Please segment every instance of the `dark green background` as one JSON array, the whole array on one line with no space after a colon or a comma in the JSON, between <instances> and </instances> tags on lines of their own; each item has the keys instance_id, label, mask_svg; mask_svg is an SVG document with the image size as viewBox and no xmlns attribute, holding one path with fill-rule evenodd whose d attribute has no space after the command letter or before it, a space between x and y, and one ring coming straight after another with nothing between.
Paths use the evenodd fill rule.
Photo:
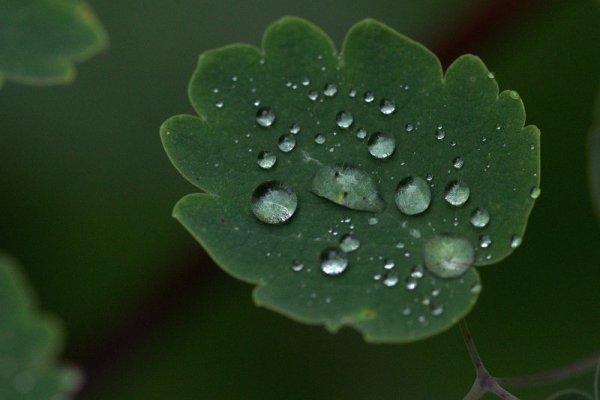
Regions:
<instances>
[{"instance_id":1,"label":"dark green background","mask_svg":"<svg viewBox=\"0 0 600 400\"><path fill-rule=\"evenodd\" d=\"M158 127L169 115L193 112L187 98L187 84L200 52L236 41L259 45L264 28L282 15L292 14L307 18L324 29L339 46L347 29L360 19L373 16L446 56L457 56L456 51L478 53L494 73L502 89L517 89L525 103L529 121L542 130L542 195L534 209L523 245L505 262L481 269L484 290L468 321L488 368L498 375L526 374L561 365L600 348L600 226L595 218L588 193L585 148L600 71L600 11L593 1L394 1L390 0L330 1L152 1L116 2L89 1L110 34L110 50L78 66L78 77L72 86L41 88L6 83L0 94L0 247L19 258L38 293L44 309L62 317L68 333L66 359L86 368L89 381L81 399L459 399L466 393L474 377L458 328L425 341L401 346L364 344L359 335L347 329L333 336L321 328L304 326L252 305L249 286L228 277L216 267L170 215L172 207L181 196L195 190L170 165L159 142ZM554 387L592 389L590 374ZM524 400L543 398L552 388L519 392ZM490 15L500 21L496 26L484 20L491 6L498 8ZM475 21L482 21L481 29L462 35Z\"/></svg>"}]
</instances>

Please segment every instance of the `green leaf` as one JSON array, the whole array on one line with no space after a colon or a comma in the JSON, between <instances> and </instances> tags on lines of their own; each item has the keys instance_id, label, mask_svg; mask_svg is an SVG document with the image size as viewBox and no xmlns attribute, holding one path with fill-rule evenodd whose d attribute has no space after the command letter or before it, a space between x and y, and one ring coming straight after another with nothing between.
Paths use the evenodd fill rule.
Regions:
<instances>
[{"instance_id":1,"label":"green leaf","mask_svg":"<svg viewBox=\"0 0 600 400\"><path fill-rule=\"evenodd\" d=\"M597 214L600 216L600 94L595 104L595 122L590 134L589 149L589 163L590 183L593 199Z\"/></svg>"},{"instance_id":2,"label":"green leaf","mask_svg":"<svg viewBox=\"0 0 600 400\"><path fill-rule=\"evenodd\" d=\"M548 398L547 400L593 400L591 396L584 392L577 390L572 389L568 389L563 391L558 392Z\"/></svg>"},{"instance_id":3,"label":"green leaf","mask_svg":"<svg viewBox=\"0 0 600 400\"><path fill-rule=\"evenodd\" d=\"M4 79L30 84L54 84L71 82L75 75L74 63L89 58L107 45L107 36L103 28L91 10L82 0L1 0L0 5L0 87Z\"/></svg>"},{"instance_id":4,"label":"green leaf","mask_svg":"<svg viewBox=\"0 0 600 400\"><path fill-rule=\"evenodd\" d=\"M185 196L175 207L174 216L191 232L223 269L238 278L258 285L254 293L255 302L303 322L324 325L333 332L346 324L360 330L370 342L403 342L420 339L447 329L464 316L475 303L481 288L478 272L469 264L482 265L494 263L509 255L520 243L539 183L539 131L533 126L524 127L525 115L520 97L512 90L499 93L496 81L477 56L462 56L450 66L444 77L438 59L422 46L375 21L366 20L351 28L339 57L328 37L310 23L287 16L269 27L263 40L263 52L247 45L234 45L202 53L189 87L190 100L199 116L174 116L161 126L162 141L173 164L189 181L206 192Z\"/></svg>"},{"instance_id":5,"label":"green leaf","mask_svg":"<svg viewBox=\"0 0 600 400\"><path fill-rule=\"evenodd\" d=\"M31 293L15 262L0 252L0 398L8 400L15 399L65 399L81 385L81 376L77 370L57 365L55 359L63 335L56 320L40 315L36 312Z\"/></svg>"}]
</instances>

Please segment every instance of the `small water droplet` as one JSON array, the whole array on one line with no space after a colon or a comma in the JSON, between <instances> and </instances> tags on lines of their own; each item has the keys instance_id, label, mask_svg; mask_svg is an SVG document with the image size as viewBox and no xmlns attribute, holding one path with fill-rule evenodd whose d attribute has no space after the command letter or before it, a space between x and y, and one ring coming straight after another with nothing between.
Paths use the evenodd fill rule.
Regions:
<instances>
[{"instance_id":1,"label":"small water droplet","mask_svg":"<svg viewBox=\"0 0 600 400\"><path fill-rule=\"evenodd\" d=\"M482 289L482 285L478 282L471 284L470 288L470 292L474 294L476 294L480 293Z\"/></svg>"},{"instance_id":2,"label":"small water droplet","mask_svg":"<svg viewBox=\"0 0 600 400\"><path fill-rule=\"evenodd\" d=\"M335 248L328 248L321 253L321 270L326 274L332 276L339 275L345 271L348 266L348 261L344 253Z\"/></svg>"},{"instance_id":3,"label":"small water droplet","mask_svg":"<svg viewBox=\"0 0 600 400\"><path fill-rule=\"evenodd\" d=\"M316 134L314 139L315 143L321 145L325 143L326 139L324 135L320 134Z\"/></svg>"},{"instance_id":4,"label":"small water droplet","mask_svg":"<svg viewBox=\"0 0 600 400\"><path fill-rule=\"evenodd\" d=\"M372 216L368 218L368 224L370 225L374 225L378 224L379 220L378 217Z\"/></svg>"},{"instance_id":5,"label":"small water droplet","mask_svg":"<svg viewBox=\"0 0 600 400\"><path fill-rule=\"evenodd\" d=\"M456 157L453 161L453 167L456 169L460 169L462 168L464 164L464 160L460 157Z\"/></svg>"},{"instance_id":6,"label":"small water droplet","mask_svg":"<svg viewBox=\"0 0 600 400\"><path fill-rule=\"evenodd\" d=\"M349 91L349 96L355 98L357 94L357 90L353 88L352 87Z\"/></svg>"},{"instance_id":7,"label":"small water droplet","mask_svg":"<svg viewBox=\"0 0 600 400\"><path fill-rule=\"evenodd\" d=\"M290 133L296 135L301 131L301 126L295 123L290 126L289 131Z\"/></svg>"},{"instance_id":8,"label":"small water droplet","mask_svg":"<svg viewBox=\"0 0 600 400\"><path fill-rule=\"evenodd\" d=\"M374 101L375 98L373 93L371 92L366 92L364 95L364 100L366 103L370 103Z\"/></svg>"},{"instance_id":9,"label":"small water droplet","mask_svg":"<svg viewBox=\"0 0 600 400\"><path fill-rule=\"evenodd\" d=\"M474 263L474 250L470 243L465 239L448 235L442 235L434 238L427 242L425 246L424 253L425 265L433 274L442 278L454 278L459 276L466 272L469 267Z\"/></svg>"},{"instance_id":10,"label":"small water droplet","mask_svg":"<svg viewBox=\"0 0 600 400\"><path fill-rule=\"evenodd\" d=\"M385 159L391 156L395 149L395 140L394 136L388 133L380 132L374 132L369 138L367 144L369 153L374 157L380 159Z\"/></svg>"},{"instance_id":11,"label":"small water droplet","mask_svg":"<svg viewBox=\"0 0 600 400\"><path fill-rule=\"evenodd\" d=\"M443 314L444 310L444 309L443 305L436 305L432 304L430 308L431 314L433 316L440 316Z\"/></svg>"},{"instance_id":12,"label":"small water droplet","mask_svg":"<svg viewBox=\"0 0 600 400\"><path fill-rule=\"evenodd\" d=\"M215 104L216 107L219 108L223 108L224 106L224 102L222 101L217 101Z\"/></svg>"},{"instance_id":13,"label":"small water droplet","mask_svg":"<svg viewBox=\"0 0 600 400\"><path fill-rule=\"evenodd\" d=\"M411 269L411 273L410 276L416 279L419 279L423 277L424 273L424 268L421 264L417 264Z\"/></svg>"},{"instance_id":14,"label":"small water droplet","mask_svg":"<svg viewBox=\"0 0 600 400\"><path fill-rule=\"evenodd\" d=\"M409 123L405 125L405 131L410 133L410 132L414 131L414 125Z\"/></svg>"},{"instance_id":15,"label":"small water droplet","mask_svg":"<svg viewBox=\"0 0 600 400\"><path fill-rule=\"evenodd\" d=\"M511 248L515 248L519 247L522 243L522 237L518 235L513 235L510 242L510 246Z\"/></svg>"},{"instance_id":16,"label":"small water droplet","mask_svg":"<svg viewBox=\"0 0 600 400\"><path fill-rule=\"evenodd\" d=\"M390 259L386 259L384 262L384 269L389 270L393 269L395 266L395 265L394 261Z\"/></svg>"},{"instance_id":17,"label":"small water droplet","mask_svg":"<svg viewBox=\"0 0 600 400\"><path fill-rule=\"evenodd\" d=\"M276 163L277 159L276 155L273 152L266 150L259 152L257 159L257 163L261 168L265 169L269 169L273 167Z\"/></svg>"},{"instance_id":18,"label":"small water droplet","mask_svg":"<svg viewBox=\"0 0 600 400\"><path fill-rule=\"evenodd\" d=\"M495 78L495 74L492 72L488 72L488 78L493 79Z\"/></svg>"},{"instance_id":19,"label":"small water droplet","mask_svg":"<svg viewBox=\"0 0 600 400\"><path fill-rule=\"evenodd\" d=\"M316 101L318 98L318 92L315 90L311 90L307 95L308 99L312 101Z\"/></svg>"},{"instance_id":20,"label":"small water droplet","mask_svg":"<svg viewBox=\"0 0 600 400\"><path fill-rule=\"evenodd\" d=\"M509 91L509 96L514 100L519 100L520 98L519 94L515 91Z\"/></svg>"},{"instance_id":21,"label":"small water droplet","mask_svg":"<svg viewBox=\"0 0 600 400\"><path fill-rule=\"evenodd\" d=\"M416 279L411 276L405 280L405 285L406 289L411 290L417 289L418 283L417 279Z\"/></svg>"},{"instance_id":22,"label":"small water droplet","mask_svg":"<svg viewBox=\"0 0 600 400\"><path fill-rule=\"evenodd\" d=\"M405 306L402 310L401 312L403 316L410 316L412 314L412 310L410 306Z\"/></svg>"},{"instance_id":23,"label":"small water droplet","mask_svg":"<svg viewBox=\"0 0 600 400\"><path fill-rule=\"evenodd\" d=\"M407 215L415 215L424 212L429 206L431 202L431 190L426 181L419 177L409 177L402 180L398 185L395 196L395 201L398 208L401 212Z\"/></svg>"},{"instance_id":24,"label":"small water droplet","mask_svg":"<svg viewBox=\"0 0 600 400\"><path fill-rule=\"evenodd\" d=\"M261 221L270 224L280 224L289 220L295 213L298 204L297 195L291 187L284 183L276 181L270 181L260 184L253 192L251 202L253 214Z\"/></svg>"},{"instance_id":25,"label":"small water droplet","mask_svg":"<svg viewBox=\"0 0 600 400\"><path fill-rule=\"evenodd\" d=\"M273 125L276 119L276 116L273 110L269 108L264 107L259 109L256 115L256 121L260 126L265 127L269 127Z\"/></svg>"},{"instance_id":26,"label":"small water droplet","mask_svg":"<svg viewBox=\"0 0 600 400\"><path fill-rule=\"evenodd\" d=\"M324 95L328 97L332 97L336 95L338 91L336 84L328 83L324 86L323 93Z\"/></svg>"},{"instance_id":27,"label":"small water droplet","mask_svg":"<svg viewBox=\"0 0 600 400\"><path fill-rule=\"evenodd\" d=\"M448 184L445 189L445 200L451 205L456 206L460 206L466 203L469 198L470 194L470 189L464 182L460 181L453 181Z\"/></svg>"},{"instance_id":28,"label":"small water droplet","mask_svg":"<svg viewBox=\"0 0 600 400\"><path fill-rule=\"evenodd\" d=\"M402 242L397 242L396 247L396 248L401 249L403 249L405 246L406 245Z\"/></svg>"},{"instance_id":29,"label":"small water droplet","mask_svg":"<svg viewBox=\"0 0 600 400\"><path fill-rule=\"evenodd\" d=\"M336 119L336 124L341 128L346 129L350 127L353 123L354 119L352 114L350 112L346 111L341 111L337 114Z\"/></svg>"},{"instance_id":30,"label":"small water droplet","mask_svg":"<svg viewBox=\"0 0 600 400\"><path fill-rule=\"evenodd\" d=\"M367 135L367 131L363 128L359 128L356 132L356 137L359 139L365 139Z\"/></svg>"},{"instance_id":31,"label":"small water droplet","mask_svg":"<svg viewBox=\"0 0 600 400\"><path fill-rule=\"evenodd\" d=\"M347 253L352 252L360 248L360 242L353 234L349 233L341 237L339 246L341 250Z\"/></svg>"},{"instance_id":32,"label":"small water droplet","mask_svg":"<svg viewBox=\"0 0 600 400\"><path fill-rule=\"evenodd\" d=\"M295 259L292 263L291 267L292 271L297 272L303 271L304 265L303 263L296 260Z\"/></svg>"},{"instance_id":33,"label":"small water droplet","mask_svg":"<svg viewBox=\"0 0 600 400\"><path fill-rule=\"evenodd\" d=\"M278 147L281 151L286 153L291 151L295 148L296 144L296 140L295 137L290 134L283 134L285 135L281 135L278 141Z\"/></svg>"},{"instance_id":34,"label":"small water droplet","mask_svg":"<svg viewBox=\"0 0 600 400\"><path fill-rule=\"evenodd\" d=\"M399 279L396 273L392 272L389 272L386 276L383 282L385 286L389 287L393 287L398 283Z\"/></svg>"},{"instance_id":35,"label":"small water droplet","mask_svg":"<svg viewBox=\"0 0 600 400\"><path fill-rule=\"evenodd\" d=\"M395 111L396 107L395 103L392 101L388 99L383 99L380 104L380 112L385 115L389 115L393 113Z\"/></svg>"},{"instance_id":36,"label":"small water droplet","mask_svg":"<svg viewBox=\"0 0 600 400\"><path fill-rule=\"evenodd\" d=\"M370 175L363 171L347 164L336 164L332 166L325 165L317 170L311 182L311 192L335 203L353 209L358 210L379 212L385 208L385 204L378 192L375 183Z\"/></svg>"},{"instance_id":37,"label":"small water droplet","mask_svg":"<svg viewBox=\"0 0 600 400\"><path fill-rule=\"evenodd\" d=\"M532 199L536 199L540 196L541 192L541 189L538 187L533 187L530 191L530 196Z\"/></svg>"},{"instance_id":38,"label":"small water droplet","mask_svg":"<svg viewBox=\"0 0 600 400\"><path fill-rule=\"evenodd\" d=\"M479 228L484 228L488 224L490 220L490 216L489 212L485 209L481 208L476 208L472 213L470 217L470 221L473 226Z\"/></svg>"},{"instance_id":39,"label":"small water droplet","mask_svg":"<svg viewBox=\"0 0 600 400\"><path fill-rule=\"evenodd\" d=\"M481 248L488 248L491 246L492 242L491 237L488 235L483 235L480 237L479 244Z\"/></svg>"},{"instance_id":40,"label":"small water droplet","mask_svg":"<svg viewBox=\"0 0 600 400\"><path fill-rule=\"evenodd\" d=\"M310 79L306 77L304 78L303 79L301 83L304 86L308 86L310 83Z\"/></svg>"},{"instance_id":41,"label":"small water droplet","mask_svg":"<svg viewBox=\"0 0 600 400\"><path fill-rule=\"evenodd\" d=\"M441 125L439 126L438 126L436 131L435 134L436 139L440 140L444 139L446 134L445 131Z\"/></svg>"}]
</instances>

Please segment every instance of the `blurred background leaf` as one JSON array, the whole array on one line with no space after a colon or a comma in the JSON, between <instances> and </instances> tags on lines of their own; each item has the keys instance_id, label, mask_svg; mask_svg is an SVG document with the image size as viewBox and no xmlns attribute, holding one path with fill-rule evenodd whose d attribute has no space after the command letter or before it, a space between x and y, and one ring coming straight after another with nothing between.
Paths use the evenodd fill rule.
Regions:
<instances>
[{"instance_id":1,"label":"blurred background leaf","mask_svg":"<svg viewBox=\"0 0 600 400\"><path fill-rule=\"evenodd\" d=\"M90 57L106 46L107 38L105 31L91 10L82 0L1 0L0 5L0 87L3 79L30 84L46 84L67 83L73 80L76 72L73 63Z\"/></svg>"},{"instance_id":2,"label":"blurred background leaf","mask_svg":"<svg viewBox=\"0 0 600 400\"><path fill-rule=\"evenodd\" d=\"M164 155L158 134L158 126L172 114L193 112L185 95L189 77L202 51L238 41L258 45L264 28L282 15L294 14L308 19L328 31L338 47L348 27L370 15L431 48L448 63L461 52L478 53L504 87L517 89L527 106L527 120L542 129L542 195L533 211L523 245L497 268L482 270L483 291L468 321L485 363L496 376L524 374L562 365L597 349L600 334L599 247L600 232L587 189L586 144L600 72L600 23L596 1L407 1L377 0L309 2L281 1L222 1L203 4L190 0L169 3L150 0L143 2L90 2L111 37L111 50L82 65L76 84L70 87L32 88L6 83L0 94L0 188L0 244L23 261L45 308L63 317L69 333L66 358L83 365L89 380L80 398L143 399L186 398L231 399L326 399L462 398L475 377L457 329L425 341L403 346L367 345L349 329L332 336L320 328L303 326L256 307L250 301L251 287L228 277L212 264L170 214L174 203L193 188L179 177ZM589 391L590 375L562 385L520 392L525 399L542 399L567 386Z\"/></svg>"},{"instance_id":3,"label":"blurred background leaf","mask_svg":"<svg viewBox=\"0 0 600 400\"><path fill-rule=\"evenodd\" d=\"M68 399L69 395L81 386L81 377L78 370L56 365L57 352L62 346L62 332L58 323L54 319L38 314L32 293L16 263L6 255L0 253L0 398L7 400L18 399Z\"/></svg>"}]
</instances>

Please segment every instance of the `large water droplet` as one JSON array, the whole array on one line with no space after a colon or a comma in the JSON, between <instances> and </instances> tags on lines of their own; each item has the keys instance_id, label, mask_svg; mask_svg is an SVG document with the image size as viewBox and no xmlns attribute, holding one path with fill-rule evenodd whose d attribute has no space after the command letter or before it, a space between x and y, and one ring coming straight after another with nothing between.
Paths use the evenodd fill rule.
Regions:
<instances>
[{"instance_id":1,"label":"large water droplet","mask_svg":"<svg viewBox=\"0 0 600 400\"><path fill-rule=\"evenodd\" d=\"M463 238L447 235L442 235L434 238L426 243L424 251L424 258L426 267L435 275L444 278L454 278L464 274L474 261L474 251L469 241Z\"/></svg>"},{"instance_id":2,"label":"large water droplet","mask_svg":"<svg viewBox=\"0 0 600 400\"><path fill-rule=\"evenodd\" d=\"M391 156L395 149L395 140L394 136L388 133L380 132L374 132L370 137L367 143L368 147L369 153L376 158L381 159L385 159Z\"/></svg>"},{"instance_id":3,"label":"large water droplet","mask_svg":"<svg viewBox=\"0 0 600 400\"><path fill-rule=\"evenodd\" d=\"M360 246L360 242L353 234L349 233L341 237L339 246L341 250L347 253L350 252L357 250Z\"/></svg>"},{"instance_id":4,"label":"large water droplet","mask_svg":"<svg viewBox=\"0 0 600 400\"><path fill-rule=\"evenodd\" d=\"M385 208L385 204L379 194L372 178L368 173L346 164L336 164L332 166L326 165L320 168L315 174L312 181L311 190L314 194L329 200L335 203L352 209L377 212L381 211Z\"/></svg>"},{"instance_id":5,"label":"large water droplet","mask_svg":"<svg viewBox=\"0 0 600 400\"><path fill-rule=\"evenodd\" d=\"M469 198L470 194L470 189L464 182L460 181L454 181L449 183L446 187L445 192L445 200L450 204L454 206L460 206L466 203Z\"/></svg>"},{"instance_id":6,"label":"large water droplet","mask_svg":"<svg viewBox=\"0 0 600 400\"><path fill-rule=\"evenodd\" d=\"M294 136L290 134L285 134L281 136L280 137L278 141L278 147L281 151L286 153L291 151L295 148L296 144L296 140Z\"/></svg>"},{"instance_id":7,"label":"large water droplet","mask_svg":"<svg viewBox=\"0 0 600 400\"><path fill-rule=\"evenodd\" d=\"M392 101L388 99L383 99L380 104L380 111L382 114L387 115L391 114L395 111L396 107L395 103Z\"/></svg>"},{"instance_id":8,"label":"large water droplet","mask_svg":"<svg viewBox=\"0 0 600 400\"><path fill-rule=\"evenodd\" d=\"M350 112L346 111L341 111L337 114L336 119L336 124L341 128L347 129L348 128L352 125L353 121L354 121L353 116Z\"/></svg>"},{"instance_id":9,"label":"large water droplet","mask_svg":"<svg viewBox=\"0 0 600 400\"><path fill-rule=\"evenodd\" d=\"M431 202L431 191L429 186L426 181L419 177L408 177L400 182L396 191L395 200L398 209L403 213L407 215L415 215L424 212L429 206Z\"/></svg>"},{"instance_id":10,"label":"large water droplet","mask_svg":"<svg viewBox=\"0 0 600 400\"><path fill-rule=\"evenodd\" d=\"M261 168L265 169L269 169L273 167L276 163L277 159L275 154L273 152L265 150L266 151L261 151L258 155L257 159L257 163Z\"/></svg>"},{"instance_id":11,"label":"large water droplet","mask_svg":"<svg viewBox=\"0 0 600 400\"><path fill-rule=\"evenodd\" d=\"M261 184L253 191L251 202L252 210L255 216L261 221L270 224L280 224L289 220L295 213L298 204L297 195L291 187L284 183L276 181L269 181Z\"/></svg>"},{"instance_id":12,"label":"large water droplet","mask_svg":"<svg viewBox=\"0 0 600 400\"><path fill-rule=\"evenodd\" d=\"M269 108L260 108L257 113L256 116L256 121L260 126L265 127L269 127L273 125L276 119L276 116L273 110Z\"/></svg>"},{"instance_id":13,"label":"large water droplet","mask_svg":"<svg viewBox=\"0 0 600 400\"><path fill-rule=\"evenodd\" d=\"M479 228L484 228L488 224L490 220L490 216L489 212L485 209L481 208L477 208L477 209L473 211L470 217L470 221L473 226Z\"/></svg>"},{"instance_id":14,"label":"large water droplet","mask_svg":"<svg viewBox=\"0 0 600 400\"><path fill-rule=\"evenodd\" d=\"M321 253L321 269L325 274L333 276L338 275L344 272L348 266L348 261L344 253L335 248L328 248Z\"/></svg>"}]
</instances>

